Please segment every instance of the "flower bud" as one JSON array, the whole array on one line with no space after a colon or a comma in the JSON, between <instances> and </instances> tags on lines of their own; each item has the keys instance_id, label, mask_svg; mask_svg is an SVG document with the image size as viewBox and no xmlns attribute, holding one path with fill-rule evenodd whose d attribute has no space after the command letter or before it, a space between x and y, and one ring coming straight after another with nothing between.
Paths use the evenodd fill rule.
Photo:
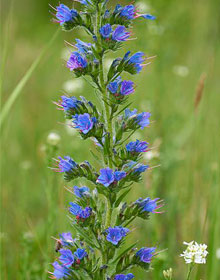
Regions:
<instances>
[{"instance_id":1,"label":"flower bud","mask_svg":"<svg viewBox=\"0 0 220 280\"><path fill-rule=\"evenodd\" d=\"M172 275L173 273L172 268L167 269L169 270L164 270L163 273L164 278L168 280L171 280L172 279Z\"/></svg>"}]
</instances>

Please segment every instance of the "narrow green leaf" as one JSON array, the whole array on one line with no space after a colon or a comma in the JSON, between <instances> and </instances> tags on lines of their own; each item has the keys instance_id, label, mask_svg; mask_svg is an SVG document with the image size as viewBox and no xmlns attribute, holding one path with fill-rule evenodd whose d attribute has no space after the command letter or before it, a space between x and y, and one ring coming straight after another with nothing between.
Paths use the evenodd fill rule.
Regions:
<instances>
[{"instance_id":1,"label":"narrow green leaf","mask_svg":"<svg viewBox=\"0 0 220 280\"><path fill-rule=\"evenodd\" d=\"M10 32L12 20L13 12L13 2L11 1L7 20L5 26L6 26L4 39L3 40L3 46L1 50L1 58L0 75L0 107L1 109L2 93L3 84L4 76L5 64L6 64L8 52L9 38L11 33Z\"/></svg>"},{"instance_id":2,"label":"narrow green leaf","mask_svg":"<svg viewBox=\"0 0 220 280\"><path fill-rule=\"evenodd\" d=\"M72 224L72 225L76 231L77 233L78 231L83 238L84 238L87 243L93 247L96 247L98 249L100 248L92 241L94 240L91 240L86 232L82 229L76 225L74 224Z\"/></svg>"},{"instance_id":3,"label":"narrow green leaf","mask_svg":"<svg viewBox=\"0 0 220 280\"><path fill-rule=\"evenodd\" d=\"M122 107L124 108L120 110L115 116L116 117L117 116L127 108L134 102L131 102L128 104L124 107Z\"/></svg>"},{"instance_id":4,"label":"narrow green leaf","mask_svg":"<svg viewBox=\"0 0 220 280\"><path fill-rule=\"evenodd\" d=\"M122 193L116 201L114 205L116 207L118 207L120 203L126 195L130 192L131 188L129 189L128 189Z\"/></svg>"},{"instance_id":5,"label":"narrow green leaf","mask_svg":"<svg viewBox=\"0 0 220 280\"><path fill-rule=\"evenodd\" d=\"M138 242L137 240L136 242L131 245L123 251L112 261L111 262L113 265L115 263L124 255L130 250L134 247L135 247Z\"/></svg>"},{"instance_id":6,"label":"narrow green leaf","mask_svg":"<svg viewBox=\"0 0 220 280\"><path fill-rule=\"evenodd\" d=\"M18 97L22 92L23 89L27 82L30 78L36 68L40 62L42 58L53 42L56 38L59 32L58 31L60 30L57 30L51 39L38 56L34 61L23 77L17 85L13 91L4 105L1 112L0 117L0 130L2 126L2 125L6 118L12 106Z\"/></svg>"}]
</instances>

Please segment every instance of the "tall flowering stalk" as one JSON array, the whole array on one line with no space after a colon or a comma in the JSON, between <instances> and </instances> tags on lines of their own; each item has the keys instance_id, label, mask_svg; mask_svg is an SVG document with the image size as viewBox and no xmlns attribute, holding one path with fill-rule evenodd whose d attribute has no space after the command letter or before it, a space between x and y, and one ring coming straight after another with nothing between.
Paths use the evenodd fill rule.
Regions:
<instances>
[{"instance_id":1,"label":"tall flowering stalk","mask_svg":"<svg viewBox=\"0 0 220 280\"><path fill-rule=\"evenodd\" d=\"M130 272L133 266L137 266L149 271L152 258L156 255L156 247L136 248L136 242L128 247L124 245L126 237L131 233L131 222L138 217L147 220L151 214L157 213L162 204L161 199L140 198L130 203L122 202L130 191L133 183L141 181L141 174L149 169L149 166L141 163L142 154L148 151L148 143L140 140L129 142L130 137L135 131L150 126L150 112L139 113L136 109L130 110L127 103L129 95L135 92L134 82L122 78L123 73L127 72L133 75L139 73L147 63L147 57L141 52L132 53L128 51L123 56L114 60L105 74L103 64L104 57L111 51L117 51L131 35L128 29L136 18L155 19L151 15L139 13L134 5L122 6L118 5L113 9L107 9L107 1L97 0L79 0L82 6L81 12L61 4L55 8L55 21L59 23L64 31L69 31L77 27L82 27L91 37L90 42L84 42L77 38L74 48L66 65L76 77L87 76L89 77L102 106L102 111L96 105L82 97L78 100L76 97L63 95L57 104L64 112L66 119L72 120L72 129L77 129L82 139L90 138L96 145L96 157L100 163L100 169L96 170L88 161L77 163L69 156L59 157L57 161L57 171L63 173L65 181L71 181L80 177L85 178L90 186L74 186L72 190L74 201L69 204L69 212L71 219L71 224L77 233L74 238L70 232L62 233L57 240L56 250L59 256L53 264L54 269L51 273L51 279L91 279L126 280L133 279L134 275Z\"/></svg>"}]
</instances>

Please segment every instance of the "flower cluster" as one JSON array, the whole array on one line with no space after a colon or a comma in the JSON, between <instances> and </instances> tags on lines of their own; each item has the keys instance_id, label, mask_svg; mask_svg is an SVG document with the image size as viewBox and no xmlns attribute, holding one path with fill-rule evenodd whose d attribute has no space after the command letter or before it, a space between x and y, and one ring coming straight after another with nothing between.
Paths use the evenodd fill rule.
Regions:
<instances>
[{"instance_id":1,"label":"flower cluster","mask_svg":"<svg viewBox=\"0 0 220 280\"><path fill-rule=\"evenodd\" d=\"M206 258L208 254L207 247L207 245L205 244L199 244L196 242L193 241L189 243L185 242L182 244L187 245L187 248L180 256L184 258L184 259L187 264L191 263L204 264L206 263Z\"/></svg>"},{"instance_id":2,"label":"flower cluster","mask_svg":"<svg viewBox=\"0 0 220 280\"><path fill-rule=\"evenodd\" d=\"M116 58L105 73L103 64L105 56L111 51L116 51L131 37L130 28L135 18L155 19L153 15L139 13L134 5L118 5L113 9L107 9L107 1L85 0L79 0L81 7L80 11L61 4L55 8L55 21L59 23L63 30L68 31L78 27L86 31L90 38L89 42L84 42L77 38L73 44L69 43L72 49L66 64L67 69L77 78L84 76L88 79L103 107L99 111L97 106L83 97L68 96L64 94L56 104L58 108L64 112L64 117L70 121L71 128L76 130L83 140L89 138L95 142L95 149L92 153L97 162L96 166L86 161L77 164L70 156L59 157L56 161L56 166L55 170L63 174L66 181L71 182L76 179L82 178L87 181L89 185L80 187L75 185L67 188L74 196L68 207L70 221L76 233L75 239L70 232L60 234L57 240L56 251L59 255L53 266L52 278L59 279L66 279L129 280L135 277L129 270L136 266L149 270L152 258L156 255L156 247L145 247L138 250L133 246L123 249L128 234L132 232L130 225L135 218L148 219L151 214L162 213L157 210L164 205L158 198L135 199L129 203L122 202L130 191L133 182L139 182L142 178L142 174L149 169L149 165L141 162L141 155L149 150L149 143L141 140L127 141L136 130L147 128L150 124L150 112L139 112L135 109L131 110L127 103L129 96L135 92L135 85L133 81L123 78L124 74L137 74L142 71L148 59L143 52L132 53L128 51L121 57Z\"/></svg>"},{"instance_id":3,"label":"flower cluster","mask_svg":"<svg viewBox=\"0 0 220 280\"><path fill-rule=\"evenodd\" d=\"M60 240L58 240L59 244L60 244L57 250L58 251L60 255L58 259L58 261L53 262L54 271L51 278L56 279L66 278L69 276L71 277L73 269L77 269L83 261L83 265L87 264L86 263L86 257L88 257L88 254L85 248L83 248L77 247L77 245L73 239L71 233L64 233L60 235Z\"/></svg>"}]
</instances>

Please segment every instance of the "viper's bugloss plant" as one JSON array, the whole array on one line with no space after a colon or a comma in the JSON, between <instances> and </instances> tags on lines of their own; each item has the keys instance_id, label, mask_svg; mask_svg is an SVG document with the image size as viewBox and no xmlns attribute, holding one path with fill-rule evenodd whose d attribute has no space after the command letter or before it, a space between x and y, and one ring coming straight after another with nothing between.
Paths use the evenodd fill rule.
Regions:
<instances>
[{"instance_id":1,"label":"viper's bugloss plant","mask_svg":"<svg viewBox=\"0 0 220 280\"><path fill-rule=\"evenodd\" d=\"M88 76L100 100L101 110L96 105L82 97L78 100L76 97L63 95L56 104L64 113L65 118L71 120L72 129L77 129L82 139L90 138L95 144L97 153L94 157L99 158L100 165L98 169L87 161L78 164L69 156L59 157L56 162L58 172L63 173L65 181L73 181L78 178L85 178L90 186L73 186L72 192L73 198L68 207L71 224L77 234L73 237L71 232L62 233L57 240L56 250L59 254L53 265L54 269L51 273L51 279L83 279L127 280L135 278L131 271L135 265L149 271L152 260L157 253L157 248L152 244L147 244L144 248L137 249L135 243L126 248L125 244L127 236L132 234L131 222L137 217L147 220L152 214L159 213L158 209L163 206L163 202L158 198L137 198L129 203L123 201L130 191L132 183L140 181L143 173L151 167L140 162L143 153L148 152L149 143L137 139L133 142L128 140L133 133L139 129L144 129L150 125L150 112L139 112L135 109L129 110L127 102L130 94L135 93L135 83L130 80L123 80L122 76L126 72L132 75L139 73L147 63L148 59L143 52L132 53L128 51L121 57L115 59L105 74L103 62L106 55L111 51L117 51L131 36L129 29L136 18L142 18L152 20L156 17L146 14L139 14L135 5L118 5L113 9L107 8L107 1L99 0L79 0L82 6L82 11L78 11L61 4L55 8L55 21L59 23L64 31L69 31L77 27L82 27L91 37L90 43L77 39L66 65L75 77Z\"/></svg>"}]
</instances>

